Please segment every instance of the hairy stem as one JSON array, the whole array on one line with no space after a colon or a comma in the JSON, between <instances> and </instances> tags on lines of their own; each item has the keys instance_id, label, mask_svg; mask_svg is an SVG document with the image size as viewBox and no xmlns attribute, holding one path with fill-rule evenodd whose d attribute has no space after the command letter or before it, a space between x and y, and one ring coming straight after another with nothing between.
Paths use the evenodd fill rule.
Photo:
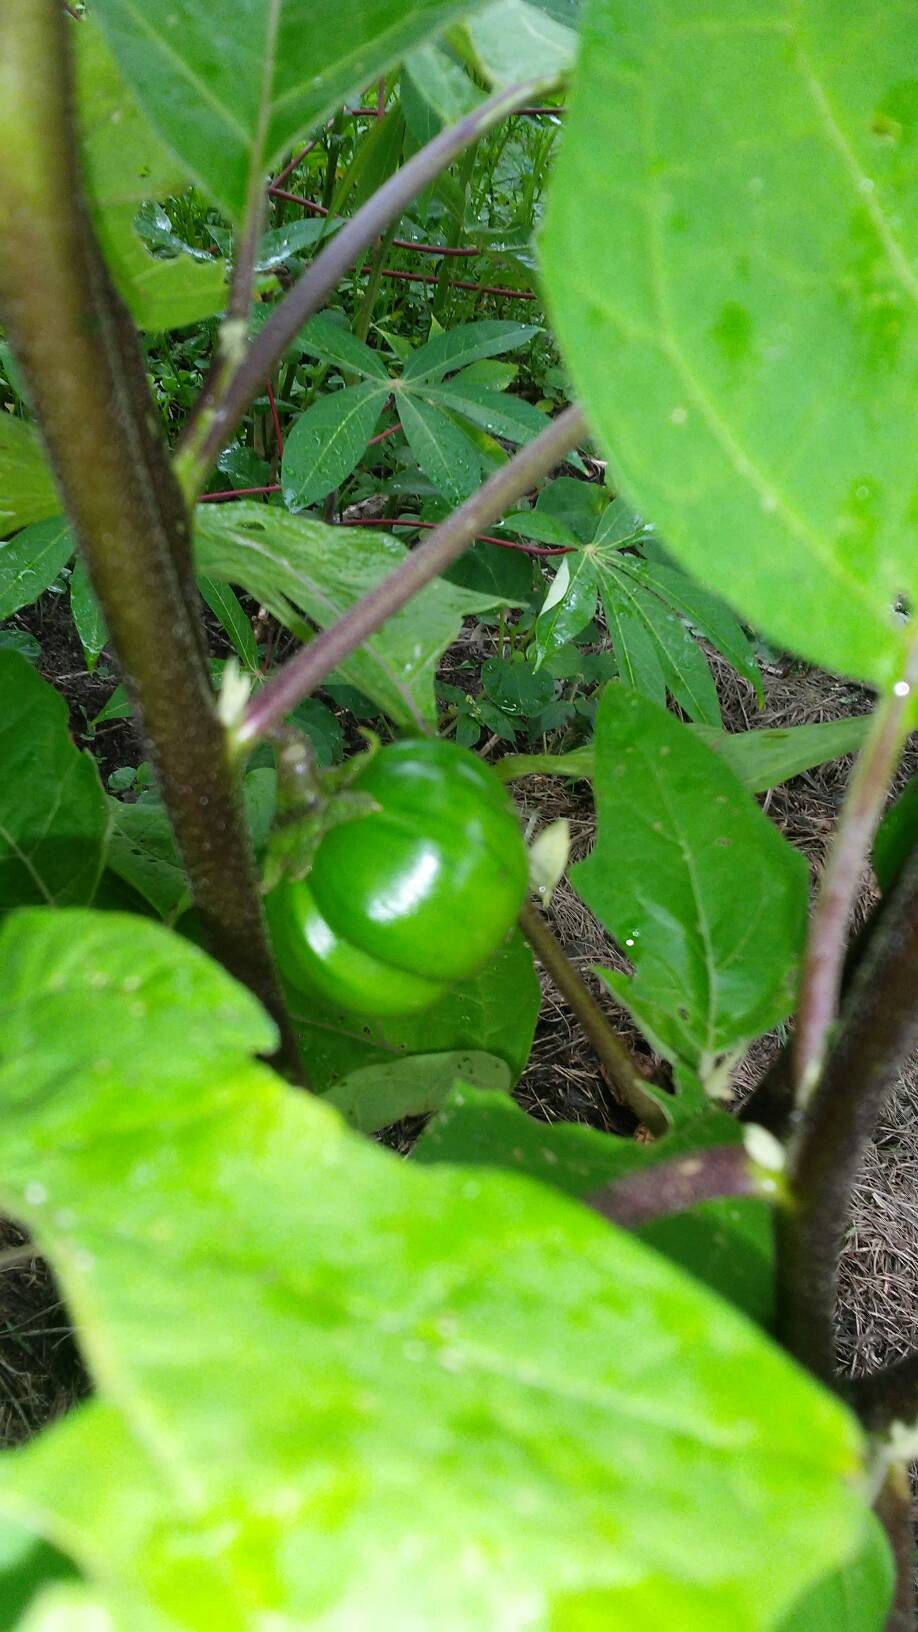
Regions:
<instances>
[{"instance_id":1,"label":"hairy stem","mask_svg":"<svg viewBox=\"0 0 918 1632\"><path fill-rule=\"evenodd\" d=\"M227 968L259 996L281 1027L286 1062L292 1070L298 1056L268 947L255 866L225 732L216 714L197 617L191 608L188 517L170 467L132 324L112 285L92 232L78 167L73 104L70 21L56 0L0 7L0 305L42 429L46 449L145 729L208 943Z\"/></svg>"},{"instance_id":2,"label":"hairy stem","mask_svg":"<svg viewBox=\"0 0 918 1632\"><path fill-rule=\"evenodd\" d=\"M596 999L553 935L543 917L531 902L526 901L521 911L519 921L521 930L553 983L570 1006L602 1065L616 1099L657 1136L665 1134L669 1126L664 1110L648 1088L623 1040L616 1034Z\"/></svg>"},{"instance_id":3,"label":"hairy stem","mask_svg":"<svg viewBox=\"0 0 918 1632\"><path fill-rule=\"evenodd\" d=\"M838 1262L844 1239L851 1193L865 1148L884 1103L918 1040L918 853L916 849L894 886L877 929L855 974L843 1009L838 1035L817 1088L808 1103L791 1151L790 1176L795 1205L778 1224L779 1317L784 1341L793 1353L828 1382L835 1370L834 1320Z\"/></svg>"},{"instance_id":4,"label":"hairy stem","mask_svg":"<svg viewBox=\"0 0 918 1632\"><path fill-rule=\"evenodd\" d=\"M795 1085L798 1102L805 1102L818 1081L837 1010L849 920L871 844L907 730L913 692L918 679L918 637L908 656L905 675L877 708L869 736L856 765L826 867L810 929L793 1052Z\"/></svg>"},{"instance_id":5,"label":"hairy stem","mask_svg":"<svg viewBox=\"0 0 918 1632\"><path fill-rule=\"evenodd\" d=\"M323 681L354 650L463 553L472 541L538 480L557 466L584 435L587 426L576 404L563 411L542 433L524 447L404 559L400 566L304 648L253 698L236 733L236 742L247 747L271 732L308 693Z\"/></svg>"},{"instance_id":6,"label":"hairy stem","mask_svg":"<svg viewBox=\"0 0 918 1632\"><path fill-rule=\"evenodd\" d=\"M258 391L272 375L280 358L308 319L318 311L362 253L398 219L412 200L472 143L511 112L544 82L530 81L496 93L455 125L445 129L398 170L336 234L273 313L227 381L208 383L189 421L175 460L183 491L192 499L200 492L216 459Z\"/></svg>"},{"instance_id":7,"label":"hairy stem","mask_svg":"<svg viewBox=\"0 0 918 1632\"><path fill-rule=\"evenodd\" d=\"M628 1174L586 1198L586 1204L623 1229L635 1229L652 1220L681 1213L702 1202L723 1197L750 1197L774 1201L780 1196L780 1181L777 1171L767 1169L754 1159L743 1144L739 1143L694 1151ZM780 1147L775 1146L777 1157L781 1158Z\"/></svg>"}]
</instances>

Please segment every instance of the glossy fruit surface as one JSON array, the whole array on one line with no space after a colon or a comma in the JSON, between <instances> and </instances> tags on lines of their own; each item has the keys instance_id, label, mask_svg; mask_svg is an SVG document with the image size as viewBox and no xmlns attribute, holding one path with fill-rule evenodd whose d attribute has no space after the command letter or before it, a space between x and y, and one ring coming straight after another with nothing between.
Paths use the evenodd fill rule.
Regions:
<instances>
[{"instance_id":1,"label":"glossy fruit surface","mask_svg":"<svg viewBox=\"0 0 918 1632\"><path fill-rule=\"evenodd\" d=\"M280 884L267 899L267 911L280 966L291 986L356 1012L382 1015L414 1012L434 1004L452 984L474 975L498 949L517 917L527 886L527 857L516 817L505 790L492 770L467 750L447 741L422 739L399 742L376 753L350 786L373 797L380 810L330 829L321 840L307 879Z\"/></svg>"}]
</instances>

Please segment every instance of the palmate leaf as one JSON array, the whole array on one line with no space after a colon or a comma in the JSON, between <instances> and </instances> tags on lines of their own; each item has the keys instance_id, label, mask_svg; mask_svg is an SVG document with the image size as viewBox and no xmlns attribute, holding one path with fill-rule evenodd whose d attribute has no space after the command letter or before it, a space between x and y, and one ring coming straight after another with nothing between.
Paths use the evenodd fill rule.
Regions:
<instances>
[{"instance_id":1,"label":"palmate leaf","mask_svg":"<svg viewBox=\"0 0 918 1632\"><path fill-rule=\"evenodd\" d=\"M293 510L299 510L319 501L343 482L355 469L374 433L389 390L389 381L364 380L359 383L320 398L296 420L286 439L281 471L281 477L285 502Z\"/></svg>"},{"instance_id":2,"label":"palmate leaf","mask_svg":"<svg viewBox=\"0 0 918 1632\"><path fill-rule=\"evenodd\" d=\"M101 1606L112 1632L198 1632L263 1624L372 1626L427 1626L444 1617L453 1632L526 1624L569 1630L593 1623L621 1632L664 1620L674 1632L767 1632L810 1584L857 1553L866 1528L867 1500L854 1489L863 1451L854 1419L747 1322L656 1254L569 1200L531 1181L459 1166L416 1167L345 1131L336 1115L250 1059L273 1045L273 1029L251 997L204 955L156 926L115 915L22 913L5 930L0 1139L3 1208L26 1224L57 1274L97 1388L93 1399L3 1462L0 1510L64 1548L87 1582L68 1599Z\"/></svg>"},{"instance_id":3,"label":"palmate leaf","mask_svg":"<svg viewBox=\"0 0 918 1632\"><path fill-rule=\"evenodd\" d=\"M885 686L900 676L908 635L895 610L897 596L916 602L918 571L909 447L914 443L915 283L908 240L917 219L901 53L910 13L906 0L892 0L865 31L859 0L732 4L676 0L591 0L583 17L581 63L542 237L544 277L565 360L622 492L656 523L674 558L772 639L824 666Z\"/></svg>"},{"instance_id":4,"label":"palmate leaf","mask_svg":"<svg viewBox=\"0 0 918 1632\"><path fill-rule=\"evenodd\" d=\"M421 470L437 491L454 504L459 504L481 484L481 460L473 443L449 417L421 398L399 389L396 399L399 416L409 447Z\"/></svg>"},{"instance_id":5,"label":"palmate leaf","mask_svg":"<svg viewBox=\"0 0 918 1632\"><path fill-rule=\"evenodd\" d=\"M444 331L411 353L405 364L402 375L403 381L414 384L439 382L448 374L465 367L478 360L494 357L519 347L539 332L539 327L501 320L483 320Z\"/></svg>"},{"instance_id":6,"label":"palmate leaf","mask_svg":"<svg viewBox=\"0 0 918 1632\"><path fill-rule=\"evenodd\" d=\"M703 654L677 614L665 602L639 584L619 567L620 556L595 548L595 573L621 672L636 675L630 682L655 700L659 700L659 673L666 687L691 720L719 727L721 714L713 679Z\"/></svg>"},{"instance_id":7,"label":"palmate leaf","mask_svg":"<svg viewBox=\"0 0 918 1632\"><path fill-rule=\"evenodd\" d=\"M239 221L256 186L301 133L321 122L339 103L399 59L403 53L468 10L456 0L249 0L228 7L217 0L100 0L95 9L125 75L152 123L189 171L232 219Z\"/></svg>"},{"instance_id":8,"label":"palmate leaf","mask_svg":"<svg viewBox=\"0 0 918 1632\"><path fill-rule=\"evenodd\" d=\"M673 716L630 689L613 683L605 691L597 721L593 775L599 829L593 854L571 871L575 888L634 963L634 977L600 971L665 1058L711 1080L721 1057L784 1020L792 1009L806 926L807 872L805 861L772 825L726 765Z\"/></svg>"},{"instance_id":9,"label":"palmate leaf","mask_svg":"<svg viewBox=\"0 0 918 1632\"><path fill-rule=\"evenodd\" d=\"M208 577L236 585L268 607L280 621L296 633L307 634L306 619L324 628L396 567L408 554L403 544L381 531L328 526L310 517L289 515L277 508L240 501L230 506L200 505L196 517L195 553L198 570ZM492 608L496 599L438 579L427 587L344 662L336 673L378 704L394 722L408 727L436 717L432 680L443 652L457 636L463 618Z\"/></svg>"}]
</instances>

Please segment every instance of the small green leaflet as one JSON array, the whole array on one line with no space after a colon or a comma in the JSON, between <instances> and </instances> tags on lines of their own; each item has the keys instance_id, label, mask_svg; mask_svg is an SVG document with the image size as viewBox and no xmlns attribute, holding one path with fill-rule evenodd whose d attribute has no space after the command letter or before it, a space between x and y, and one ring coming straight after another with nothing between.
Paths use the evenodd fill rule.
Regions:
<instances>
[{"instance_id":1,"label":"small green leaflet","mask_svg":"<svg viewBox=\"0 0 918 1632\"><path fill-rule=\"evenodd\" d=\"M784 1020L792 1009L806 925L807 873L805 861L772 825L725 764L674 717L633 690L612 683L605 692L597 720L594 779L599 835L592 855L571 871L573 885L635 966L633 978L602 969L603 977L663 1056L710 1081L721 1057Z\"/></svg>"},{"instance_id":2,"label":"small green leaflet","mask_svg":"<svg viewBox=\"0 0 918 1632\"><path fill-rule=\"evenodd\" d=\"M8 541L0 542L0 619L5 619L21 607L31 605L54 582L73 555L74 541L68 522L63 517L53 517L43 521L33 522Z\"/></svg>"},{"instance_id":3,"label":"small green leaflet","mask_svg":"<svg viewBox=\"0 0 918 1632\"><path fill-rule=\"evenodd\" d=\"M0 412L0 536L4 537L30 524L59 516L61 502L35 428L9 413Z\"/></svg>"}]
</instances>

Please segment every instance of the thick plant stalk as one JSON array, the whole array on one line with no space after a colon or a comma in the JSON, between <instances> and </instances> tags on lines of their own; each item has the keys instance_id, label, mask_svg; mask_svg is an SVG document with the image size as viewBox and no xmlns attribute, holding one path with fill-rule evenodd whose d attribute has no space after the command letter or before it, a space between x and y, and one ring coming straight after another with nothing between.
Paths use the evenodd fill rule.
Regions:
<instances>
[{"instance_id":1,"label":"thick plant stalk","mask_svg":"<svg viewBox=\"0 0 918 1632\"><path fill-rule=\"evenodd\" d=\"M835 1381L834 1316L839 1258L844 1238L852 1189L866 1146L884 1103L918 1042L918 858L917 848L891 891L886 909L854 978L843 1010L838 1037L791 1149L790 1176L793 1205L779 1220L778 1241L779 1318L782 1338L793 1353L827 1382Z\"/></svg>"},{"instance_id":2,"label":"thick plant stalk","mask_svg":"<svg viewBox=\"0 0 918 1632\"><path fill-rule=\"evenodd\" d=\"M253 698L235 734L238 745L248 747L271 732L295 706L390 617L459 557L479 534L543 476L556 467L587 432L582 412L575 404L565 410L432 532L428 540L414 549L398 568L305 647Z\"/></svg>"},{"instance_id":3,"label":"thick plant stalk","mask_svg":"<svg viewBox=\"0 0 918 1632\"><path fill-rule=\"evenodd\" d=\"M782 1198L781 1169L784 1161L782 1148L761 1129L748 1128L747 1142L696 1150L627 1175L587 1197L587 1205L623 1229L635 1229L654 1220L679 1214L702 1202L729 1197L763 1199L774 1203ZM770 1165L766 1166L761 1157L767 1157Z\"/></svg>"},{"instance_id":4,"label":"thick plant stalk","mask_svg":"<svg viewBox=\"0 0 918 1632\"><path fill-rule=\"evenodd\" d=\"M816 1086L836 1013L845 957L848 924L871 843L907 731L918 674L918 640L916 636L907 659L904 675L877 707L868 739L858 758L820 888L810 930L801 986L801 998L793 1048L795 1088L798 1105L805 1102Z\"/></svg>"},{"instance_id":5,"label":"thick plant stalk","mask_svg":"<svg viewBox=\"0 0 918 1632\"><path fill-rule=\"evenodd\" d=\"M176 467L184 490L191 499L198 496L219 453L232 434L255 395L272 376L281 357L305 323L324 304L361 255L396 222L413 199L461 153L534 93L545 89L545 81L530 80L497 92L457 123L444 129L389 178L336 234L273 313L228 379L220 369L209 383L189 420L176 457Z\"/></svg>"},{"instance_id":6,"label":"thick plant stalk","mask_svg":"<svg viewBox=\"0 0 918 1632\"><path fill-rule=\"evenodd\" d=\"M0 25L0 306L39 421L49 457L144 727L209 946L226 967L258 995L280 1026L287 1066L298 1069L298 1054L268 946L253 856L242 809L240 789L214 703L192 596L188 517L170 466L132 324L113 288L93 234L78 169L70 46L72 23L56 0L1 0Z\"/></svg>"},{"instance_id":7,"label":"thick plant stalk","mask_svg":"<svg viewBox=\"0 0 918 1632\"><path fill-rule=\"evenodd\" d=\"M519 918L520 927L546 972L572 1009L605 1071L615 1098L657 1136L665 1134L669 1126L665 1111L647 1086L623 1040L615 1033L601 1007L551 932L543 917L531 903L525 902Z\"/></svg>"}]
</instances>

